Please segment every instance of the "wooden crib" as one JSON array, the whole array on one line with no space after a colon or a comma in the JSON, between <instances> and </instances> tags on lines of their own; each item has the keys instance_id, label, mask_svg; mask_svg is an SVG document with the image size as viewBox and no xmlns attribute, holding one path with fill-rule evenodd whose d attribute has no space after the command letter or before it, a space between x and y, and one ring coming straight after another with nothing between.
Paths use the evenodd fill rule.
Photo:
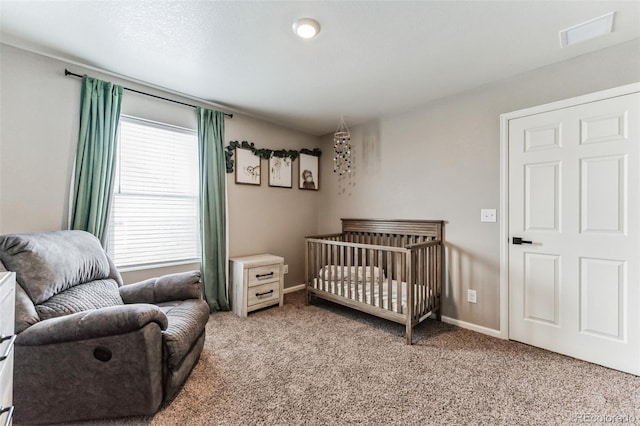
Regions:
<instances>
[{"instance_id":1,"label":"wooden crib","mask_svg":"<svg viewBox=\"0 0 640 426\"><path fill-rule=\"evenodd\" d=\"M342 219L342 233L306 237L305 275L306 279L306 304L310 302L312 295L383 318L406 325L406 342L411 345L413 327L431 315L440 318L441 292L443 277L443 221L355 219Z\"/></svg>"}]
</instances>

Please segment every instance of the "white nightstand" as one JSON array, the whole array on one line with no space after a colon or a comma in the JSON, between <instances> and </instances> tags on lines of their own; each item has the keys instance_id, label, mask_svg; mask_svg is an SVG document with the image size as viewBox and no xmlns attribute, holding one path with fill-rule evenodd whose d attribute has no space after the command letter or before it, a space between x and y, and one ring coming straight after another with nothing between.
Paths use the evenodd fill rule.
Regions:
<instances>
[{"instance_id":1,"label":"white nightstand","mask_svg":"<svg viewBox=\"0 0 640 426\"><path fill-rule=\"evenodd\" d=\"M230 259L232 291L231 299L233 312L242 317L246 317L248 312L276 304L283 305L283 272L284 258L268 254L262 254L253 256L235 257Z\"/></svg>"}]
</instances>

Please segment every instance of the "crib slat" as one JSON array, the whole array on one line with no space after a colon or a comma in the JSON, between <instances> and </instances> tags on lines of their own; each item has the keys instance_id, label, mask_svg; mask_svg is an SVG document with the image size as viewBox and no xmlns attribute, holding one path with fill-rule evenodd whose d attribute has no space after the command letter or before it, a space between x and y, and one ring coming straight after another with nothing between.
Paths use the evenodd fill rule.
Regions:
<instances>
[{"instance_id":1,"label":"crib slat","mask_svg":"<svg viewBox=\"0 0 640 426\"><path fill-rule=\"evenodd\" d=\"M340 258L340 252L342 248L338 246L334 246L332 251L334 256L333 262L334 262L336 270L334 284L334 288L333 293L338 294L344 296L344 293L342 293L342 266Z\"/></svg>"},{"instance_id":2,"label":"crib slat","mask_svg":"<svg viewBox=\"0 0 640 426\"><path fill-rule=\"evenodd\" d=\"M368 303L367 300L367 292L366 281L360 279L360 272L358 275L358 286L359 286L362 293L362 302L364 303ZM362 251L361 266L361 270L364 272L366 268L368 252L368 249L363 249Z\"/></svg>"},{"instance_id":3,"label":"crib slat","mask_svg":"<svg viewBox=\"0 0 640 426\"><path fill-rule=\"evenodd\" d=\"M402 302L404 299L406 304L406 292L402 283L402 279L400 271L398 267L400 254L398 253L393 253L393 262L394 276L396 280L397 289L398 293L398 313L400 314L404 313L404 307L402 306Z\"/></svg>"},{"instance_id":4,"label":"crib slat","mask_svg":"<svg viewBox=\"0 0 640 426\"><path fill-rule=\"evenodd\" d=\"M373 297L371 299L371 305L376 306L378 302L377 302L376 298L377 288L374 278L374 271L376 259L376 250L371 249L369 253L369 261L367 266L368 268L368 275L370 278L369 283L370 293ZM375 241L375 237L372 235L371 241ZM367 275L365 272L365 280Z\"/></svg>"},{"instance_id":5,"label":"crib slat","mask_svg":"<svg viewBox=\"0 0 640 426\"><path fill-rule=\"evenodd\" d=\"M322 245L316 244L316 262L317 260L316 267L316 271L313 272L317 273L324 265L322 263ZM317 280L316 287L316 288L321 289L322 289L322 279L325 278L321 275L319 280Z\"/></svg>"},{"instance_id":6,"label":"crib slat","mask_svg":"<svg viewBox=\"0 0 640 426\"><path fill-rule=\"evenodd\" d=\"M428 284L428 278L427 263L425 259L426 250L419 248L416 250L416 254L420 270L420 282L419 286L417 290L420 295L419 298L419 303L417 309L417 315L418 319L425 311L426 305L426 294L425 290Z\"/></svg>"},{"instance_id":7,"label":"crib slat","mask_svg":"<svg viewBox=\"0 0 640 426\"><path fill-rule=\"evenodd\" d=\"M414 315L413 302L414 304L413 295L413 288L412 263L410 259L406 259L410 261L403 263L406 265L407 285L407 311L405 315L406 319L405 330L407 344L412 344L413 321ZM402 256L411 256L411 252L407 255Z\"/></svg>"},{"instance_id":8,"label":"crib slat","mask_svg":"<svg viewBox=\"0 0 640 426\"><path fill-rule=\"evenodd\" d=\"M313 251L314 243L310 241L306 240L305 243L306 248L305 263L305 281L308 286L311 282L311 276L312 276L311 272L313 269Z\"/></svg>"},{"instance_id":9,"label":"crib slat","mask_svg":"<svg viewBox=\"0 0 640 426\"><path fill-rule=\"evenodd\" d=\"M330 246L330 264L333 265L333 274L332 279L329 283L329 292L335 294L339 294L338 274L339 266L337 256L337 246Z\"/></svg>"},{"instance_id":10,"label":"crib slat","mask_svg":"<svg viewBox=\"0 0 640 426\"><path fill-rule=\"evenodd\" d=\"M342 296L346 298L347 292L347 284L346 277L347 271L345 268L345 255L346 247L338 247L340 252L340 260L341 274L341 278Z\"/></svg>"},{"instance_id":11,"label":"crib slat","mask_svg":"<svg viewBox=\"0 0 640 426\"><path fill-rule=\"evenodd\" d=\"M416 251L411 251L411 260L413 273L412 288L414 289L413 310L415 315L419 309L420 296L419 289L419 281L420 277L419 260Z\"/></svg>"},{"instance_id":12,"label":"crib slat","mask_svg":"<svg viewBox=\"0 0 640 426\"><path fill-rule=\"evenodd\" d=\"M420 269L420 281L419 290L420 296L419 301L419 305L417 309L418 313L417 317L419 318L422 314L424 312L426 295L424 290L425 290L427 283L427 276L425 268L426 264L424 260L425 250L423 249L418 249L417 253L418 261Z\"/></svg>"},{"instance_id":13,"label":"crib slat","mask_svg":"<svg viewBox=\"0 0 640 426\"><path fill-rule=\"evenodd\" d=\"M343 296L344 296L342 285L344 279L343 274L344 270L342 266L342 259L339 257L342 251L342 247L338 246L333 246L333 253L334 257L333 262L336 266L336 278L334 282L334 292Z\"/></svg>"},{"instance_id":14,"label":"crib slat","mask_svg":"<svg viewBox=\"0 0 640 426\"><path fill-rule=\"evenodd\" d=\"M313 247L314 254L313 252L314 258L314 269L312 269L311 274L317 277L318 271L319 271L321 267L320 256L320 250L321 246L317 243L313 243L314 249ZM320 278L316 279L314 284L314 288L320 288L321 283Z\"/></svg>"},{"instance_id":15,"label":"crib slat","mask_svg":"<svg viewBox=\"0 0 640 426\"><path fill-rule=\"evenodd\" d=\"M342 247L338 246L334 246L334 253L335 257L334 261L337 266L338 270L336 270L335 292L343 296L344 296L342 285L344 275L343 274L343 267L342 263L341 256ZM337 277L341 277L340 279Z\"/></svg>"},{"instance_id":16,"label":"crib slat","mask_svg":"<svg viewBox=\"0 0 640 426\"><path fill-rule=\"evenodd\" d=\"M425 304L425 312L430 311L433 305L431 297L432 292L431 287L433 284L433 269L431 266L431 259L433 251L429 246L424 249L425 259L425 267L427 271L427 281L425 284L426 297Z\"/></svg>"},{"instance_id":17,"label":"crib slat","mask_svg":"<svg viewBox=\"0 0 640 426\"><path fill-rule=\"evenodd\" d=\"M430 294L429 287L432 283L431 272L431 268L432 264L430 260L430 248L422 248L423 257L423 261L425 272L425 281L423 287L423 307L422 314L428 313L431 304L430 299Z\"/></svg>"},{"instance_id":18,"label":"crib slat","mask_svg":"<svg viewBox=\"0 0 640 426\"><path fill-rule=\"evenodd\" d=\"M352 279L352 273L351 269L352 265L352 249L350 248L346 248L346 253L347 275L347 283L346 281L347 296L350 300L352 297L351 285Z\"/></svg>"},{"instance_id":19,"label":"crib slat","mask_svg":"<svg viewBox=\"0 0 640 426\"><path fill-rule=\"evenodd\" d=\"M311 241L311 255L310 253L311 259L310 264L311 264L309 273L310 275L310 280L312 277L316 277L313 283L313 287L317 289L318 281L319 277L317 276L319 268L317 257L317 250L318 244Z\"/></svg>"},{"instance_id":20,"label":"crib slat","mask_svg":"<svg viewBox=\"0 0 640 426\"><path fill-rule=\"evenodd\" d=\"M313 287L318 288L320 281L321 276L318 276L320 268L320 263L318 257L318 250L319 246L316 242L312 242L312 265L313 265L310 272L311 276L315 276L317 278L314 280Z\"/></svg>"},{"instance_id":21,"label":"crib slat","mask_svg":"<svg viewBox=\"0 0 640 426\"><path fill-rule=\"evenodd\" d=\"M423 295L422 290L424 286L423 283L423 266L421 252L419 249L415 251L416 269L416 300L415 305L416 315L419 316L422 311Z\"/></svg>"},{"instance_id":22,"label":"crib slat","mask_svg":"<svg viewBox=\"0 0 640 426\"><path fill-rule=\"evenodd\" d=\"M362 249L361 268L358 277L363 297L363 303L371 303L367 301L368 294L367 289L366 280L360 279L362 274L366 273L366 268L368 261L368 257L369 249Z\"/></svg>"},{"instance_id":23,"label":"crib slat","mask_svg":"<svg viewBox=\"0 0 640 426\"><path fill-rule=\"evenodd\" d=\"M433 302L432 302L434 309L438 309L438 319L440 319L440 294L442 283L442 271L441 266L442 266L440 257L442 252L442 245L438 245L433 248L433 255L434 259L432 264L434 271L433 288L431 293L433 296Z\"/></svg>"},{"instance_id":24,"label":"crib slat","mask_svg":"<svg viewBox=\"0 0 640 426\"><path fill-rule=\"evenodd\" d=\"M386 251L386 260L387 282L386 280L387 288L387 310L393 310L393 291L392 287L393 281L392 276L391 263L392 265L391 258L392 254L390 251ZM401 303L401 300L398 300L397 303Z\"/></svg>"},{"instance_id":25,"label":"crib slat","mask_svg":"<svg viewBox=\"0 0 640 426\"><path fill-rule=\"evenodd\" d=\"M440 257L439 258L441 246L434 246L433 253L434 272L433 270L434 277L434 282L431 287L432 305L432 309L438 309L438 314L439 312L438 304L439 305L438 297L440 289L439 288L441 280L441 276Z\"/></svg>"},{"instance_id":26,"label":"crib slat","mask_svg":"<svg viewBox=\"0 0 640 426\"><path fill-rule=\"evenodd\" d=\"M433 282L430 293L431 297L431 306L433 309L437 309L438 302L436 298L439 293L439 289L438 289L440 278L440 273L439 254L440 246L434 246L432 250L433 276Z\"/></svg>"},{"instance_id":27,"label":"crib slat","mask_svg":"<svg viewBox=\"0 0 640 426\"><path fill-rule=\"evenodd\" d=\"M434 296L438 299L436 301L438 308L438 319L440 319L441 315L442 300L441 295L442 288L444 284L443 280L444 270L444 263L445 253L443 252L444 248L442 241L437 247L437 257L436 261L437 269L437 286L436 291Z\"/></svg>"},{"instance_id":28,"label":"crib slat","mask_svg":"<svg viewBox=\"0 0 640 426\"><path fill-rule=\"evenodd\" d=\"M359 260L360 258L360 248L355 247L354 258L354 265L355 277L353 277L355 296L356 300L360 301L359 281L358 278L357 273L360 262Z\"/></svg>"},{"instance_id":29,"label":"crib slat","mask_svg":"<svg viewBox=\"0 0 640 426\"><path fill-rule=\"evenodd\" d=\"M326 262L324 254L325 250L325 246L321 244L318 248L319 250L319 264L320 268L324 268L326 266ZM324 291L324 282L326 278L324 272L321 276L322 280L320 282L320 289Z\"/></svg>"},{"instance_id":30,"label":"crib slat","mask_svg":"<svg viewBox=\"0 0 640 426\"><path fill-rule=\"evenodd\" d=\"M427 247L426 252L428 261L428 265L429 283L427 296L428 298L428 308L431 308L433 305L432 293L433 295L432 287L434 283L435 279L434 272L434 255L433 257L434 252L433 247Z\"/></svg>"},{"instance_id":31,"label":"crib slat","mask_svg":"<svg viewBox=\"0 0 640 426\"><path fill-rule=\"evenodd\" d=\"M313 277L315 277L318 272L317 251L317 243L315 243L311 242L311 258L310 265L311 263L309 274L310 274L310 278L308 279L313 279ZM317 289L318 282L317 278L313 283L313 287Z\"/></svg>"},{"instance_id":32,"label":"crib slat","mask_svg":"<svg viewBox=\"0 0 640 426\"><path fill-rule=\"evenodd\" d=\"M331 262L331 246L329 245L324 245L324 251L325 261L324 265L327 265L328 275L327 279L325 279L324 287L324 291L330 292L330 285L332 277Z\"/></svg>"},{"instance_id":33,"label":"crib slat","mask_svg":"<svg viewBox=\"0 0 640 426\"><path fill-rule=\"evenodd\" d=\"M377 252L378 257L376 266L380 274L378 278L378 301L379 299L378 305L380 308L384 308L383 301L383 289L382 258L383 252L379 249ZM375 277L372 273L372 280L375 281ZM392 297L389 293L387 298ZM377 241L380 243L380 240Z\"/></svg>"},{"instance_id":34,"label":"crib slat","mask_svg":"<svg viewBox=\"0 0 640 426\"><path fill-rule=\"evenodd\" d=\"M322 280L322 285L321 289L326 292L326 283L328 278L330 278L329 274L330 274L328 266L328 261L327 256L328 246L324 245L321 245L320 252L321 250L321 265L324 269L325 273L322 274L323 282Z\"/></svg>"}]
</instances>

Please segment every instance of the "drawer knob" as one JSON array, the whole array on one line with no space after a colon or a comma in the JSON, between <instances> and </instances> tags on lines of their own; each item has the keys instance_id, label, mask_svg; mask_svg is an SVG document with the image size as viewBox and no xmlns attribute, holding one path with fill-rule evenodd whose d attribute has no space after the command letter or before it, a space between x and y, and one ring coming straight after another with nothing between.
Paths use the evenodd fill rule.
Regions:
<instances>
[{"instance_id":1,"label":"drawer knob","mask_svg":"<svg viewBox=\"0 0 640 426\"><path fill-rule=\"evenodd\" d=\"M6 360L9 356L13 347L15 341L17 337L17 335L13 334L15 335L4 335L0 336L0 343L1 343L7 340L11 340L10 341L6 348L4 352L0 357L0 362Z\"/></svg>"},{"instance_id":2,"label":"drawer knob","mask_svg":"<svg viewBox=\"0 0 640 426\"><path fill-rule=\"evenodd\" d=\"M261 297L272 294L274 291L272 288L271 290L261 293L256 293L256 297Z\"/></svg>"},{"instance_id":3,"label":"drawer knob","mask_svg":"<svg viewBox=\"0 0 640 426\"><path fill-rule=\"evenodd\" d=\"M261 274L256 274L256 279L260 279L269 278L274 276L274 272L269 272L271 273Z\"/></svg>"}]
</instances>

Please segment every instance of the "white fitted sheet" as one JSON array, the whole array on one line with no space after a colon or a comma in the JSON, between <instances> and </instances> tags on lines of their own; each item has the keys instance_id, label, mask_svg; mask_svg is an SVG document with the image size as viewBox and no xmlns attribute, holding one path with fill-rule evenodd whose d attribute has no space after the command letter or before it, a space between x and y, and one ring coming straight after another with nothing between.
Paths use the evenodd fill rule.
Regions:
<instances>
[{"instance_id":1,"label":"white fitted sheet","mask_svg":"<svg viewBox=\"0 0 640 426\"><path fill-rule=\"evenodd\" d=\"M368 281L349 282L345 276L344 281L338 280L322 280L315 278L313 282L313 287L327 292L370 305L383 308L388 309L389 300L391 300L391 310L398 313L403 312L406 308L406 289L407 283L395 280L391 280L391 290L389 293L389 280L385 278L382 282L382 292L380 292L380 283ZM402 311L398 311L398 301L402 307ZM402 300L398 300L399 289L401 289L400 294ZM380 299L382 299L382 306L380 306ZM373 302L370 298L373 293ZM378 297L381 293L382 297Z\"/></svg>"}]
</instances>

